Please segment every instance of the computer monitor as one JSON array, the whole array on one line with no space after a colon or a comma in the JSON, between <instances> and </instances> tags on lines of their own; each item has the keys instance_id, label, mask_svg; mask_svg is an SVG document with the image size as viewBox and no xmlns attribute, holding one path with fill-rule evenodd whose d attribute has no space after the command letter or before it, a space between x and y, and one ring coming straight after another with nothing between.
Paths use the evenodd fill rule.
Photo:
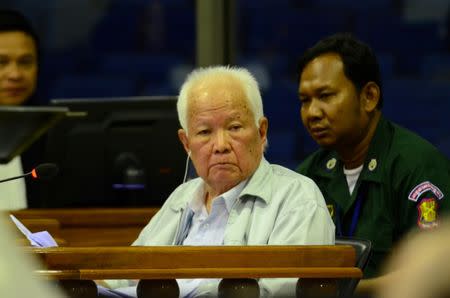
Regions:
<instances>
[{"instance_id":1,"label":"computer monitor","mask_svg":"<svg viewBox=\"0 0 450 298\"><path fill-rule=\"evenodd\" d=\"M59 207L115 207L160 206L175 188L182 183L185 168L186 154L178 137L177 132L180 126L177 117L175 96L159 96L153 97L62 99L51 100L51 105L70 108L69 116L49 131L46 148L45 161L59 164L59 175L41 188L41 205L46 208Z\"/></svg>"},{"instance_id":2,"label":"computer monitor","mask_svg":"<svg viewBox=\"0 0 450 298\"><path fill-rule=\"evenodd\" d=\"M0 138L1 142L0 151L0 164L4 164L8 163L15 157L21 154L35 141L41 137L45 132L66 116L67 109L58 107L6 106L0 106Z\"/></svg>"}]
</instances>

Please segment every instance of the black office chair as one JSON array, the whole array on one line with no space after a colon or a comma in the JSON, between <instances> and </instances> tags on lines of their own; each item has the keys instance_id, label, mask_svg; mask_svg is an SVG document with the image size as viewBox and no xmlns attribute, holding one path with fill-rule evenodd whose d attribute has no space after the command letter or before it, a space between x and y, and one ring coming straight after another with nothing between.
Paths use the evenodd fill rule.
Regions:
<instances>
[{"instance_id":1,"label":"black office chair","mask_svg":"<svg viewBox=\"0 0 450 298\"><path fill-rule=\"evenodd\" d=\"M352 245L355 249L356 257L356 261L355 266L360 268L363 272L367 264L372 250L372 244L370 240L356 238L346 237L336 237L335 241L336 245ZM360 279L354 279L341 279L339 282L339 298L348 298L353 297L353 293Z\"/></svg>"}]
</instances>

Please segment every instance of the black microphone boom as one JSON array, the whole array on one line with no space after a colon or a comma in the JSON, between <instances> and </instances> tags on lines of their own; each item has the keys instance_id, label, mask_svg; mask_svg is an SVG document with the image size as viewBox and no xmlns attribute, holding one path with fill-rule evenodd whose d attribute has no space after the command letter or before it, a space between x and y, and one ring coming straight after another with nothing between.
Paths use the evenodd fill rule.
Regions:
<instances>
[{"instance_id":1,"label":"black microphone boom","mask_svg":"<svg viewBox=\"0 0 450 298\"><path fill-rule=\"evenodd\" d=\"M53 178L58 172L58 166L55 164L49 163L45 163L39 165L30 172L22 175L5 179L1 180L0 179L0 183L1 183L25 177L31 175L34 179L38 179L47 180Z\"/></svg>"},{"instance_id":2,"label":"black microphone boom","mask_svg":"<svg viewBox=\"0 0 450 298\"><path fill-rule=\"evenodd\" d=\"M0 183L6 182L12 180L18 179L24 177L25 177L31 174L31 172L29 173L18 176L5 179L1 180L0 179Z\"/></svg>"}]
</instances>

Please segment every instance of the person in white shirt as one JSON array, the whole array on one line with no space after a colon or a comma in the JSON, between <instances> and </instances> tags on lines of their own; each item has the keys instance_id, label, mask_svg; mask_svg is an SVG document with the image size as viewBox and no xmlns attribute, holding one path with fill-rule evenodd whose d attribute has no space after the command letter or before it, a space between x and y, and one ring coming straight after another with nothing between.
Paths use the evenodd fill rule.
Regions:
<instances>
[{"instance_id":1,"label":"person in white shirt","mask_svg":"<svg viewBox=\"0 0 450 298\"><path fill-rule=\"evenodd\" d=\"M34 94L36 89L38 68L38 38L30 23L23 15L18 12L10 10L0 10L0 105L21 105L28 101ZM13 210L26 208L27 204L25 182L20 179L0 184L0 210ZM0 163L0 179L17 176L23 174L22 163L20 157L15 157L12 161L5 165Z\"/></svg>"},{"instance_id":2,"label":"person in white shirt","mask_svg":"<svg viewBox=\"0 0 450 298\"><path fill-rule=\"evenodd\" d=\"M4 214L0 214L0 245L1 249L0 258L0 297L15 298L33 297L34 298L63 298L67 297L64 293L47 279L40 277L32 271L42 269L42 264L32 255L16 245L17 236L16 231L11 229L12 225L8 223L9 219Z\"/></svg>"},{"instance_id":3,"label":"person in white shirt","mask_svg":"<svg viewBox=\"0 0 450 298\"><path fill-rule=\"evenodd\" d=\"M193 70L181 88L177 106L181 128L177 133L194 166L199 177L182 184L170 196L133 244L141 246L178 245L334 245L334 226L321 193L316 184L310 179L281 166L270 164L263 156L267 141L268 119L264 117L262 101L257 82L246 69L221 66ZM217 297L218 279L195 279L191 280L178 280L181 297ZM296 279L259 279L260 296L284 297L295 296ZM106 281L110 287L118 289L115 293L126 292L131 296L136 296L135 282L127 281Z\"/></svg>"}]
</instances>

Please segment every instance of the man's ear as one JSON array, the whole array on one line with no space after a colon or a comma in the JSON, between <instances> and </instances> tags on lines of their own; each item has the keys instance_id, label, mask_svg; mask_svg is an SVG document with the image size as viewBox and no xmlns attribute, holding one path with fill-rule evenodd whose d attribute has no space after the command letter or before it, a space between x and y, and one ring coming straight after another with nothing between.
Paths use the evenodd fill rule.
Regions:
<instances>
[{"instance_id":1,"label":"man's ear","mask_svg":"<svg viewBox=\"0 0 450 298\"><path fill-rule=\"evenodd\" d=\"M369 113L374 111L377 107L380 100L380 98L381 94L379 86L374 82L368 82L363 88L361 92L361 98L362 102L361 103L364 110Z\"/></svg>"},{"instance_id":2,"label":"man's ear","mask_svg":"<svg viewBox=\"0 0 450 298\"><path fill-rule=\"evenodd\" d=\"M261 117L259 121L259 131L260 137L264 145L263 149L267 144L267 140L268 124L268 119L265 117Z\"/></svg>"},{"instance_id":3,"label":"man's ear","mask_svg":"<svg viewBox=\"0 0 450 298\"><path fill-rule=\"evenodd\" d=\"M191 151L190 149L189 146L188 138L185 130L183 129L179 129L178 132L178 136L181 142L182 143L185 150L188 154L189 156Z\"/></svg>"}]
</instances>

